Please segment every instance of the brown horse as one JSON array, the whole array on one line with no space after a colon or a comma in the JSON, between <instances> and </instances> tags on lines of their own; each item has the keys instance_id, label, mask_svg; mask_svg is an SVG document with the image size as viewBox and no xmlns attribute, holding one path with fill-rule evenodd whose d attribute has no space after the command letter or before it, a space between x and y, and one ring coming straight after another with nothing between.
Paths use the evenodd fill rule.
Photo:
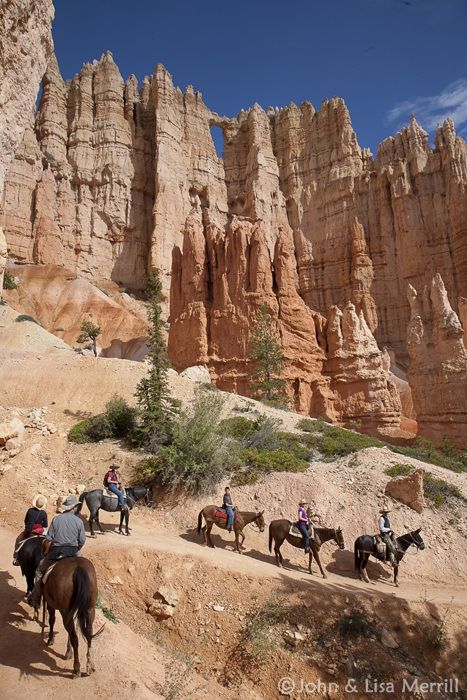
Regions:
<instances>
[{"instance_id":1,"label":"brown horse","mask_svg":"<svg viewBox=\"0 0 467 700\"><path fill-rule=\"evenodd\" d=\"M274 539L274 549L276 562L281 568L283 564L283 559L280 548L285 539L293 546L302 549L304 548L303 538L299 536L290 535L290 528L292 524L289 520L282 519L271 521L269 528L269 551L272 552L272 543ZM327 578L320 561L319 552L321 545L330 540L334 540L337 545L341 550L345 548L342 531L340 527L336 529L320 527L314 527L314 535L310 542L310 548L308 570L312 575L311 563L314 556L323 577Z\"/></svg>"},{"instance_id":2,"label":"brown horse","mask_svg":"<svg viewBox=\"0 0 467 700\"><path fill-rule=\"evenodd\" d=\"M56 610L60 611L65 629L68 633L68 641L65 659L71 658L71 649L73 648L74 657L73 678L81 676L78 649L78 638L75 626L75 616L80 630L87 642L87 667L86 672L88 676L95 670L91 658L91 643L93 638L102 631L103 627L99 630L97 634L93 634L93 626L97 596L97 583L96 574L93 564L87 559L83 557L68 557L58 560L43 586L43 612L42 629L44 633L45 621L45 609L46 605L49 615L49 633L47 645L52 645L54 638L54 629Z\"/></svg>"},{"instance_id":3,"label":"brown horse","mask_svg":"<svg viewBox=\"0 0 467 700\"><path fill-rule=\"evenodd\" d=\"M236 511L233 529L235 534L235 550L241 554L241 547L245 539L243 532L244 527L249 524L255 524L258 528L260 532L264 532L265 526L265 522L263 517L264 511L258 512L242 512ZM198 534L203 533L204 541L211 547L215 548L211 538L211 531L214 524L223 529L227 529L227 519L216 516L216 512L220 509L214 505L208 505L199 513L198 520ZM206 524L202 527L202 520L204 516ZM239 544L239 537L243 538Z\"/></svg>"}]
</instances>

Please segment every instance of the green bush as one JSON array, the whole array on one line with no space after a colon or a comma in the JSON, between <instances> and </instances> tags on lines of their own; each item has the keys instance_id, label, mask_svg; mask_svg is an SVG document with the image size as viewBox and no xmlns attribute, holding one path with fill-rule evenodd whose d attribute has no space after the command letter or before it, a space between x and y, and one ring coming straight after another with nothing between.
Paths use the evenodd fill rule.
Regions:
<instances>
[{"instance_id":1,"label":"green bush","mask_svg":"<svg viewBox=\"0 0 467 700\"><path fill-rule=\"evenodd\" d=\"M18 284L16 283L14 278L8 270L5 270L4 274L3 285L3 289L10 290L16 289L18 288Z\"/></svg>"},{"instance_id":2,"label":"green bush","mask_svg":"<svg viewBox=\"0 0 467 700\"><path fill-rule=\"evenodd\" d=\"M105 414L99 414L88 419L88 425L86 429L86 433L88 436L90 442L98 442L113 437L112 426L108 418Z\"/></svg>"},{"instance_id":3,"label":"green bush","mask_svg":"<svg viewBox=\"0 0 467 700\"><path fill-rule=\"evenodd\" d=\"M74 443L81 444L91 442L91 440L87 432L87 429L89 425L89 418L86 418L73 426L69 431L67 437L68 441Z\"/></svg>"},{"instance_id":4,"label":"green bush","mask_svg":"<svg viewBox=\"0 0 467 700\"><path fill-rule=\"evenodd\" d=\"M135 429L136 417L136 409L129 406L125 399L115 394L111 398L107 403L105 413L111 428L113 437L122 438L127 437L131 435Z\"/></svg>"},{"instance_id":5,"label":"green bush","mask_svg":"<svg viewBox=\"0 0 467 700\"><path fill-rule=\"evenodd\" d=\"M15 321L18 322L26 322L24 321L32 322L38 325L40 325L32 316L24 314L20 314L20 315L16 317Z\"/></svg>"},{"instance_id":6,"label":"green bush","mask_svg":"<svg viewBox=\"0 0 467 700\"><path fill-rule=\"evenodd\" d=\"M363 434L356 433L333 426L325 426L321 432L317 433L310 433L302 437L304 442L308 447L313 448L320 452L324 457L329 458L344 456L365 448L374 446L381 447L385 445L381 441Z\"/></svg>"},{"instance_id":7,"label":"green bush","mask_svg":"<svg viewBox=\"0 0 467 700\"><path fill-rule=\"evenodd\" d=\"M322 417L315 420L308 418L303 418L298 421L295 427L299 430L306 432L321 432L328 426Z\"/></svg>"},{"instance_id":8,"label":"green bush","mask_svg":"<svg viewBox=\"0 0 467 700\"><path fill-rule=\"evenodd\" d=\"M238 440L243 440L245 439L258 430L258 422L242 416L234 416L220 421L219 426L219 432Z\"/></svg>"},{"instance_id":9,"label":"green bush","mask_svg":"<svg viewBox=\"0 0 467 700\"><path fill-rule=\"evenodd\" d=\"M255 483L262 475L273 472L301 472L306 470L309 466L308 462L298 457L291 451L282 449L268 450L259 450L256 448L249 448L242 451L240 455L240 459L244 466L238 469L231 481L233 485L242 485Z\"/></svg>"},{"instance_id":10,"label":"green bush","mask_svg":"<svg viewBox=\"0 0 467 700\"><path fill-rule=\"evenodd\" d=\"M154 480L161 486L170 491L175 491L181 489L190 494L198 494L212 491L236 463L237 455L234 442L219 431L219 421L223 406L223 397L219 395L198 391L190 411L181 414L179 421L174 425L172 443L167 446L162 446L154 457L143 460L137 468L136 475L138 479L147 478Z\"/></svg>"},{"instance_id":11,"label":"green bush","mask_svg":"<svg viewBox=\"0 0 467 700\"><path fill-rule=\"evenodd\" d=\"M435 508L440 508L446 501L448 497L456 497L465 500L457 487L439 478L435 478L430 472L424 472L423 487L425 497L430 500Z\"/></svg>"},{"instance_id":12,"label":"green bush","mask_svg":"<svg viewBox=\"0 0 467 700\"><path fill-rule=\"evenodd\" d=\"M414 469L413 466L406 464L402 464L398 463L390 467L385 470L385 474L391 477L395 477L408 475Z\"/></svg>"},{"instance_id":13,"label":"green bush","mask_svg":"<svg viewBox=\"0 0 467 700\"><path fill-rule=\"evenodd\" d=\"M394 452L445 468L459 473L467 470L467 450L461 450L454 447L448 438L444 438L441 448L436 449L431 442L425 438L418 437L411 446L388 446Z\"/></svg>"}]
</instances>

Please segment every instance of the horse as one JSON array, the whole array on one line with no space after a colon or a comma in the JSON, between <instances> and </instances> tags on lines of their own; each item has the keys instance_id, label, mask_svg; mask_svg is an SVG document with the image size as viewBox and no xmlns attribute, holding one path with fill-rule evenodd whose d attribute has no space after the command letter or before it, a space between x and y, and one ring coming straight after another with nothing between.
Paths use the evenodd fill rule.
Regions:
<instances>
[{"instance_id":1,"label":"horse","mask_svg":"<svg viewBox=\"0 0 467 700\"><path fill-rule=\"evenodd\" d=\"M386 554L383 560L378 554L374 536L368 535L361 535L355 540L354 549L355 569L358 573L359 579L369 583L376 583L369 579L366 569L367 564L370 554L383 561L390 561L388 550L386 546ZM406 533L396 538L397 548L395 554L396 564L394 567L394 586L399 587L398 576L399 563L410 546L413 545L417 547L417 550L423 550L425 545L420 535L421 527L416 530Z\"/></svg>"},{"instance_id":2,"label":"horse","mask_svg":"<svg viewBox=\"0 0 467 700\"><path fill-rule=\"evenodd\" d=\"M241 547L245 539L243 532L243 528L250 523L256 525L260 532L264 532L265 527L265 523L263 515L265 511L257 512L243 512L235 511L235 516L233 528L235 535L235 551L241 554ZM214 548L215 546L212 541L211 536L211 531L214 524L223 529L227 529L227 519L215 515L219 508L214 505L209 505L199 512L198 519L198 534L203 533L204 542L210 547ZM203 516L206 524L202 527L202 522ZM239 544L239 537L243 538Z\"/></svg>"},{"instance_id":3,"label":"horse","mask_svg":"<svg viewBox=\"0 0 467 700\"><path fill-rule=\"evenodd\" d=\"M94 537L93 521L95 521L99 527L102 534L104 531L99 520L99 509L109 512L116 512L118 509L118 502L116 498L112 498L105 495L102 489L97 489L87 492L83 492L79 497L80 504L85 501L90 513L89 518L89 524L91 537ZM126 535L129 536L129 512L134 506L136 502L144 498L146 507L152 505L152 487L143 486L141 487L132 487L126 489L126 502L127 508L121 510L118 533L122 534L123 521L125 520Z\"/></svg>"},{"instance_id":4,"label":"horse","mask_svg":"<svg viewBox=\"0 0 467 700\"><path fill-rule=\"evenodd\" d=\"M17 554L17 558L21 568L22 575L26 578L27 584L27 589L26 596L31 593L34 586L35 573L38 565L43 556L42 551L42 545L44 540L44 536L33 536L25 540Z\"/></svg>"},{"instance_id":5,"label":"horse","mask_svg":"<svg viewBox=\"0 0 467 700\"><path fill-rule=\"evenodd\" d=\"M280 548L285 539L293 546L303 550L304 544L303 539L301 535L295 536L290 534L291 521L284 519L271 521L269 528L269 551L272 552L272 544L274 539L274 549L277 566L282 567L283 563L283 559ZM314 556L323 577L327 578L320 561L319 552L321 545L328 541L333 540L341 550L345 548L342 530L340 527L336 528L314 527L314 535L310 542L310 547L308 567L309 574L312 574L312 561Z\"/></svg>"},{"instance_id":6,"label":"horse","mask_svg":"<svg viewBox=\"0 0 467 700\"><path fill-rule=\"evenodd\" d=\"M102 632L104 626L94 635L93 628L97 598L97 581L96 574L93 564L87 558L80 557L66 557L57 561L48 576L44 574L42 634L44 633L46 605L49 617L49 633L47 641L48 646L52 645L55 636L54 631L56 613L57 609L62 617L64 626L68 634L68 640L65 659L70 659L72 648L74 656L73 679L81 676L78 648L78 637L75 627L75 616L81 632L87 643L87 659L86 674L90 675L95 669L91 657L91 641Z\"/></svg>"}]
</instances>

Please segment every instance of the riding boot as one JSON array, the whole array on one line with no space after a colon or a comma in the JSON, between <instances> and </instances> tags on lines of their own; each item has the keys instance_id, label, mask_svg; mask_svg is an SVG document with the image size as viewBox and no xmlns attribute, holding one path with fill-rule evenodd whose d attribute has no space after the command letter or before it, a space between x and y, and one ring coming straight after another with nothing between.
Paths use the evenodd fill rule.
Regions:
<instances>
[{"instance_id":1,"label":"riding boot","mask_svg":"<svg viewBox=\"0 0 467 700\"><path fill-rule=\"evenodd\" d=\"M32 591L29 595L27 599L27 603L35 609L39 608L41 600L42 592L42 579L43 573L39 571L36 571L34 587Z\"/></svg>"}]
</instances>

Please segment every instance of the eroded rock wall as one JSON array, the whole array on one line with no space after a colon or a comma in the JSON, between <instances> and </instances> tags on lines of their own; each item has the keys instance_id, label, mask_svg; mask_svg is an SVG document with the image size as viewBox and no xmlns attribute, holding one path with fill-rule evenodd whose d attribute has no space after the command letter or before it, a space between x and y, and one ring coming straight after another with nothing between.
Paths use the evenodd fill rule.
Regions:
<instances>
[{"instance_id":1,"label":"eroded rock wall","mask_svg":"<svg viewBox=\"0 0 467 700\"><path fill-rule=\"evenodd\" d=\"M34 107L40 83L46 69L47 63L53 49L51 33L51 24L54 13L52 0L2 0L0 14L0 203L2 198L5 175L21 141L25 128L34 122Z\"/></svg>"},{"instance_id":2,"label":"eroded rock wall","mask_svg":"<svg viewBox=\"0 0 467 700\"><path fill-rule=\"evenodd\" d=\"M411 389L420 434L440 444L445 436L461 448L467 445L467 351L464 344L464 329L457 315L452 309L444 283L440 275L436 274L433 278L430 285L425 287L420 294L409 284L408 295L412 317L408 326L407 345L410 361L408 379Z\"/></svg>"}]
</instances>

